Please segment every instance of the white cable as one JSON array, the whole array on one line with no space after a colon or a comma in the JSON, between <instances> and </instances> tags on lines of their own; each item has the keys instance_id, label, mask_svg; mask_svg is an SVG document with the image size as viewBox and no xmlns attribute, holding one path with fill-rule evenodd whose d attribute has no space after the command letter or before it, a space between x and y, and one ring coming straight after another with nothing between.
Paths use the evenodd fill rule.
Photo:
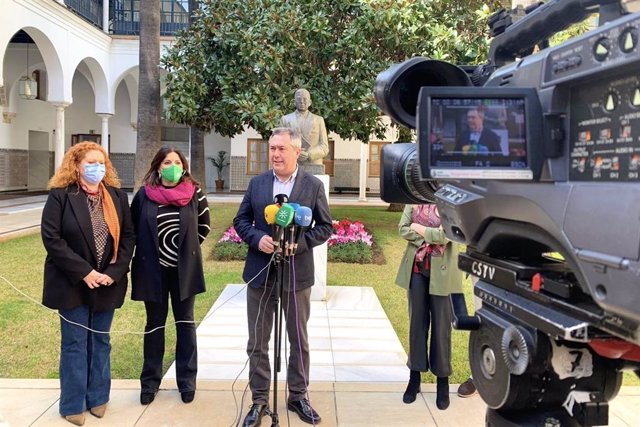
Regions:
<instances>
[{"instance_id":1,"label":"white cable","mask_svg":"<svg viewBox=\"0 0 640 427\"><path fill-rule=\"evenodd\" d=\"M208 314L200 321L193 321L181 320L160 326L146 332L126 331L110 330L112 331L103 331L95 330L86 326L70 320L66 318L57 311L46 306L25 293L10 282L7 278L0 274L0 279L4 280L10 287L23 296L37 305L42 307L58 316L66 322L70 324L75 325L94 333L105 334L119 334L144 335L152 333L160 329L166 328L170 325L176 325L179 323L192 323L196 325L201 324L215 313L219 309L232 299L243 291L249 283L250 283L264 271L271 264L268 264L261 270L239 290Z\"/></svg>"}]
</instances>

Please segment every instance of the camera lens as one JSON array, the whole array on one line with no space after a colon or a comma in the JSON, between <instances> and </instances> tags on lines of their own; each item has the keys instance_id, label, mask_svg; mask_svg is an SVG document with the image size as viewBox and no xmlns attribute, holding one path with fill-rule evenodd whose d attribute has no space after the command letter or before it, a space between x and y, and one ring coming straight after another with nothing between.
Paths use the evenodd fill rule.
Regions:
<instances>
[{"instance_id":1,"label":"camera lens","mask_svg":"<svg viewBox=\"0 0 640 427\"><path fill-rule=\"evenodd\" d=\"M381 153L381 198L385 201L391 203L405 203L409 201L416 204L431 203L435 201L434 194L440 186L436 180L430 179L422 179L418 158L417 145L412 143L398 143L385 145Z\"/></svg>"}]
</instances>

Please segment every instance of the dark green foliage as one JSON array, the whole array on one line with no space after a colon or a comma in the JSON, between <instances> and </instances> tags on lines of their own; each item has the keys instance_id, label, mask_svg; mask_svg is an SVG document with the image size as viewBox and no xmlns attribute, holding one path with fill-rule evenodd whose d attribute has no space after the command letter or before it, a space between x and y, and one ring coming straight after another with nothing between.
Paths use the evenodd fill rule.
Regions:
<instances>
[{"instance_id":1,"label":"dark green foliage","mask_svg":"<svg viewBox=\"0 0 640 427\"><path fill-rule=\"evenodd\" d=\"M362 264L368 264L373 262L373 251L368 245L362 242L351 242L347 243L335 245L328 248L328 261L331 262L355 263Z\"/></svg>"},{"instance_id":2,"label":"dark green foliage","mask_svg":"<svg viewBox=\"0 0 640 427\"><path fill-rule=\"evenodd\" d=\"M386 130L372 96L376 76L392 64L420 55L462 64L479 64L487 57L486 18L498 5L498 0L441 0L425 1L403 0L356 0L329 2L254 0L203 0L192 26L180 34L161 60L168 72L165 76L169 115L172 120L226 136L233 136L243 131L245 125L254 128L264 137L278 124L282 115L292 111L294 91L302 86L311 92L313 101L311 110L325 118L327 128L346 140L352 138L367 142L373 133L381 138Z\"/></svg>"},{"instance_id":3,"label":"dark green foliage","mask_svg":"<svg viewBox=\"0 0 640 427\"><path fill-rule=\"evenodd\" d=\"M246 243L222 242L214 245L212 253L212 257L214 260L225 261L231 261L235 260L244 261L247 255L248 247Z\"/></svg>"}]
</instances>

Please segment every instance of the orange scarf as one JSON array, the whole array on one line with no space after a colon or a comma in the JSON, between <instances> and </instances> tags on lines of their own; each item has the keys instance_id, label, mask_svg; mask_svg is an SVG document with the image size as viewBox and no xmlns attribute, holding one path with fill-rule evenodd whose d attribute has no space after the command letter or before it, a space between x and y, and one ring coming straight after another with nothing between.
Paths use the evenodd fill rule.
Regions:
<instances>
[{"instance_id":1,"label":"orange scarf","mask_svg":"<svg viewBox=\"0 0 640 427\"><path fill-rule=\"evenodd\" d=\"M106 223L114 242L114 250L112 258L110 262L112 264L116 262L119 244L120 234L120 228L119 219L111 196L102 181L99 188L102 195L101 199L104 217Z\"/></svg>"}]
</instances>

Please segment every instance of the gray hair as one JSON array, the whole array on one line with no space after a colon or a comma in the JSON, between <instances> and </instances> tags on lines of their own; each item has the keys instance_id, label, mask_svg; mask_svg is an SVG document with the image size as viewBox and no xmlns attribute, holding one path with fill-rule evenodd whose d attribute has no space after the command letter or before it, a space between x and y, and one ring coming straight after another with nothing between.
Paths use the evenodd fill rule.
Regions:
<instances>
[{"instance_id":1,"label":"gray hair","mask_svg":"<svg viewBox=\"0 0 640 427\"><path fill-rule=\"evenodd\" d=\"M300 150L302 146L300 134L295 130L287 127L277 127L272 130L272 133L269 139L270 143L274 136L279 135L287 135L290 137L291 145Z\"/></svg>"}]
</instances>

